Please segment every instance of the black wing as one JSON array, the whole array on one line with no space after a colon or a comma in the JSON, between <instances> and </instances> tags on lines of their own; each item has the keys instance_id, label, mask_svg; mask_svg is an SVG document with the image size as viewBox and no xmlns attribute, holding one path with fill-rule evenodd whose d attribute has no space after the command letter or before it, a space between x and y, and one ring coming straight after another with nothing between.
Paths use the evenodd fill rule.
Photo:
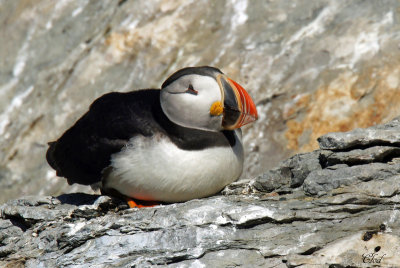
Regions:
<instances>
[{"instance_id":1,"label":"black wing","mask_svg":"<svg viewBox=\"0 0 400 268\"><path fill-rule=\"evenodd\" d=\"M87 185L101 181L101 171L110 164L111 155L120 151L126 144L131 137L140 134L146 136L154 135L154 133L162 130L158 123L156 122L154 112L160 110L159 98L160 90L142 90L128 93L111 93L103 95L92 103L88 112L83 116L55 142L50 142L46 157L49 164L57 171L57 175L67 178L69 184L77 183Z\"/></svg>"}]
</instances>

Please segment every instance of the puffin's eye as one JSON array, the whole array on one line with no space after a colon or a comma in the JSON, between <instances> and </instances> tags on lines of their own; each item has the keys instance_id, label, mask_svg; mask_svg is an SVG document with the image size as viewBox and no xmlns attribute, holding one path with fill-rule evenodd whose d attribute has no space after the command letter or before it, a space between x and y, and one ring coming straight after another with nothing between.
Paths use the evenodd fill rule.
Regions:
<instances>
[{"instance_id":1,"label":"puffin's eye","mask_svg":"<svg viewBox=\"0 0 400 268\"><path fill-rule=\"evenodd\" d=\"M185 92L190 94L197 95L198 94L198 90L197 92L193 87L192 84L189 84L189 86L187 90Z\"/></svg>"}]
</instances>

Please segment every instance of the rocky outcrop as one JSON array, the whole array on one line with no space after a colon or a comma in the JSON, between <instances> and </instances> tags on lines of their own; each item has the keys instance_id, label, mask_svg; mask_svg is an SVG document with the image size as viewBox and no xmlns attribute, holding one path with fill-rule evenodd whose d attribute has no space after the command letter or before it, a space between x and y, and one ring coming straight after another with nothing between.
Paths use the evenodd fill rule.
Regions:
<instances>
[{"instance_id":1,"label":"rocky outcrop","mask_svg":"<svg viewBox=\"0 0 400 268\"><path fill-rule=\"evenodd\" d=\"M65 180L57 179L54 172L45 161L47 142L55 140L83 114L94 99L108 91L128 91L141 88L158 87L167 76L179 68L196 65L210 65L218 67L244 86L256 102L260 117L258 122L244 130L246 160L243 179L248 179L265 172L295 153L312 151L318 148L316 138L331 131L344 131L390 121L400 113L400 22L398 0L358 0L348 1L326 0L313 1L307 0L252 1L244 0L221 1L205 0L164 0L144 1L126 0L80 1L60 0L0 1L0 203L25 195L54 195L86 189L68 186Z\"/></svg>"},{"instance_id":2,"label":"rocky outcrop","mask_svg":"<svg viewBox=\"0 0 400 268\"><path fill-rule=\"evenodd\" d=\"M368 267L375 265L386 267L396 267L400 262L400 214L398 209L400 202L400 117L387 124L345 133L331 133L319 138L320 150L294 156L264 174L246 182L240 181L226 187L220 195L183 203L165 204L151 208L129 209L125 203L109 197L79 193L67 194L56 197L29 197L9 201L0 207L0 267L146 267L150 266L191 267L231 267L235 266L256 267Z\"/></svg>"}]
</instances>

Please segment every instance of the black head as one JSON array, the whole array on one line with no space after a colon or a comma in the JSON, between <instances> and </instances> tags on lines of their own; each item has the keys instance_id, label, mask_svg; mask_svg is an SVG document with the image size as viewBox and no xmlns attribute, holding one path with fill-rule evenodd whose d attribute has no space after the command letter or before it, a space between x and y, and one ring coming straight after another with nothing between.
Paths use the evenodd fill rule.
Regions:
<instances>
[{"instance_id":1,"label":"black head","mask_svg":"<svg viewBox=\"0 0 400 268\"><path fill-rule=\"evenodd\" d=\"M207 66L201 66L199 67L187 67L179 70L174 73L170 76L169 76L167 80L163 83L161 88L165 88L166 87L173 82L183 76L191 74L195 74L203 76L209 76L215 78L216 78L217 74L223 74L218 68Z\"/></svg>"}]
</instances>

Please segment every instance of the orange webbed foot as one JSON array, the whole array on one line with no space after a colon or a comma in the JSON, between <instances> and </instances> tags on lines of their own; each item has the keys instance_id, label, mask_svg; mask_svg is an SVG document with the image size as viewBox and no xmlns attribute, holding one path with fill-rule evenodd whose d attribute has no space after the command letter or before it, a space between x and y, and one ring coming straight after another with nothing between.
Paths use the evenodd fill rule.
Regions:
<instances>
[{"instance_id":1,"label":"orange webbed foot","mask_svg":"<svg viewBox=\"0 0 400 268\"><path fill-rule=\"evenodd\" d=\"M132 198L126 197L127 204L128 204L130 208L140 208L149 207L153 207L157 205L160 205L160 203L155 201L151 201L137 200Z\"/></svg>"}]
</instances>

